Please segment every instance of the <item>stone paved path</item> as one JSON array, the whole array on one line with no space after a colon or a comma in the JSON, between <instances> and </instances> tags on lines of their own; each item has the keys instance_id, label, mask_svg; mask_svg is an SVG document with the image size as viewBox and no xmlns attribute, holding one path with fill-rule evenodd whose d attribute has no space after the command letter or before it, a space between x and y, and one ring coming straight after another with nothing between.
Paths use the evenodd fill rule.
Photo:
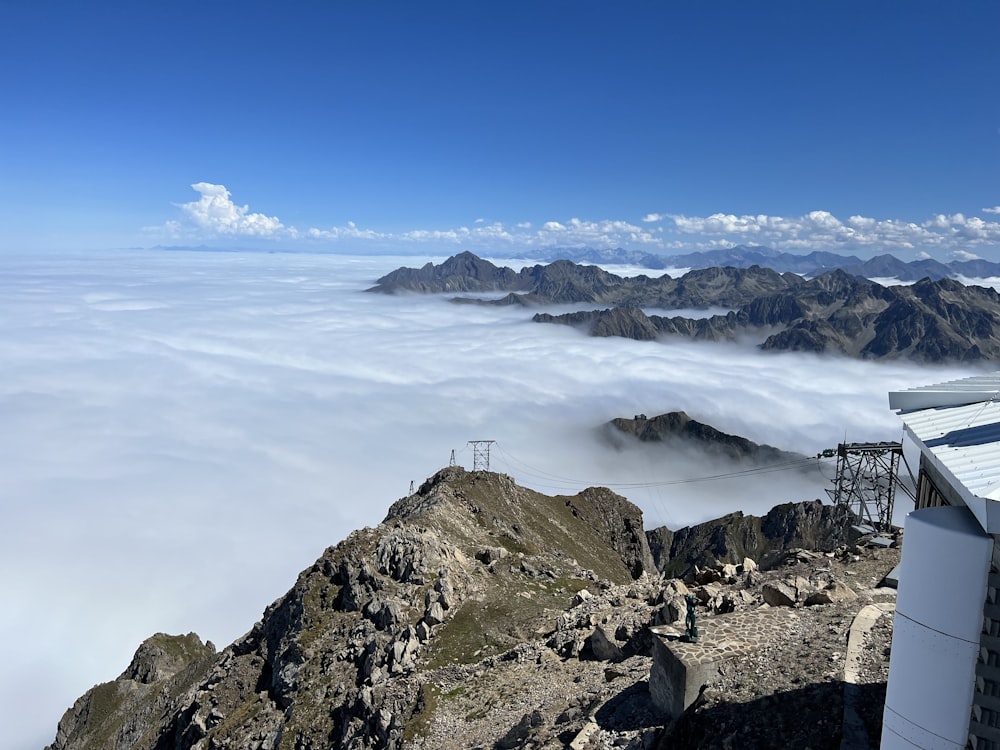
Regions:
<instances>
[{"instance_id":1,"label":"stone paved path","mask_svg":"<svg viewBox=\"0 0 1000 750\"><path fill-rule=\"evenodd\" d=\"M708 664L740 656L774 641L779 632L784 633L799 619L794 610L787 608L763 608L705 618L696 621L700 640L696 643L688 643L678 639L685 629L669 626L651 627L652 632L668 638L671 650L687 664Z\"/></svg>"}]
</instances>

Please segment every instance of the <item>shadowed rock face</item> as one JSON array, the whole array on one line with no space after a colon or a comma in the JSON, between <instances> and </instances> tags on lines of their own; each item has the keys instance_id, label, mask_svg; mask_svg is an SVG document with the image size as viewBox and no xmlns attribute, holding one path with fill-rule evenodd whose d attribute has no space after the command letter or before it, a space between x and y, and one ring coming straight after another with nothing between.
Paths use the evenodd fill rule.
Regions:
<instances>
[{"instance_id":1,"label":"shadowed rock face","mask_svg":"<svg viewBox=\"0 0 1000 750\"><path fill-rule=\"evenodd\" d=\"M413 495L396 502L378 528L356 531L301 573L291 590L268 608L248 633L220 653L194 636L154 636L140 646L131 664L117 680L90 689L63 717L50 750L137 748L147 750L199 747L398 748L433 711L434 695L423 687L428 675L476 663L492 655L502 664L501 655L552 630L558 613L572 607L575 593L585 587L623 585L656 572L638 508L606 488L593 488L572 496L546 496L521 487L504 475L451 467L433 476ZM497 740L507 729L497 726Z\"/></svg>"},{"instance_id":2,"label":"shadowed rock face","mask_svg":"<svg viewBox=\"0 0 1000 750\"><path fill-rule=\"evenodd\" d=\"M718 562L737 563L748 556L767 568L786 551L795 548L828 551L843 543L849 518L847 510L815 501L780 504L761 517L736 512L715 520L672 531L664 527L647 531L647 538L658 569L668 575L683 575L695 566L706 567Z\"/></svg>"}]
</instances>

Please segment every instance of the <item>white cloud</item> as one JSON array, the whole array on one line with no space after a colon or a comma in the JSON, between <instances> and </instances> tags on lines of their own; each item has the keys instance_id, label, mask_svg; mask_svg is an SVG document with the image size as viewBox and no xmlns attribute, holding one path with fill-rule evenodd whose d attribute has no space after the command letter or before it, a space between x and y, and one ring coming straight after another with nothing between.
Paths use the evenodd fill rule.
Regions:
<instances>
[{"instance_id":1,"label":"white cloud","mask_svg":"<svg viewBox=\"0 0 1000 750\"><path fill-rule=\"evenodd\" d=\"M708 237L728 237L744 242L754 242L782 249L839 249L847 247L907 250L922 248L948 248L960 244L1000 245L1000 223L986 221L978 217L968 217L960 213L949 215L939 214L921 224L891 219L882 220L853 214L845 222L829 212L817 210L798 217L785 217L762 214L754 215L713 214L707 217L693 217L682 215L671 215L676 230L685 235L700 235Z\"/></svg>"},{"instance_id":2,"label":"white cloud","mask_svg":"<svg viewBox=\"0 0 1000 750\"><path fill-rule=\"evenodd\" d=\"M323 228L300 229L285 225L278 217L250 211L248 205L237 205L224 185L201 182L191 185L200 195L199 200L179 205L183 220L171 219L153 231L172 239L233 238L267 238L316 243L366 243L383 251L421 243L446 243L487 254L492 249L520 246L526 248L559 246L640 247L656 251L708 249L751 243L792 251L816 249L890 251L967 250L971 247L1000 247L1000 223L961 213L935 215L921 223L856 215L843 219L826 210L814 210L800 216L716 213L704 216L650 212L640 220L646 227L621 219L550 219L537 224L525 220L508 225L475 217L470 226L416 228L391 232L357 226L354 222ZM987 215L1000 212L999 207L982 209Z\"/></svg>"},{"instance_id":3,"label":"white cloud","mask_svg":"<svg viewBox=\"0 0 1000 750\"><path fill-rule=\"evenodd\" d=\"M562 245L583 245L612 247L622 245L645 244L653 244L658 242L657 238L647 230L628 222L611 220L590 221L573 218L565 223L550 221L545 223L530 242L531 246Z\"/></svg>"},{"instance_id":4,"label":"white cloud","mask_svg":"<svg viewBox=\"0 0 1000 750\"><path fill-rule=\"evenodd\" d=\"M179 206L187 218L191 220L196 226L210 234L243 237L267 237L274 236L286 229L277 217L271 217L261 213L251 213L248 206L238 206L231 200L230 193L225 186L204 182L198 182L190 186L202 196L197 200Z\"/></svg>"},{"instance_id":5,"label":"white cloud","mask_svg":"<svg viewBox=\"0 0 1000 750\"><path fill-rule=\"evenodd\" d=\"M980 260L982 257L974 253L962 250L956 250L949 253L949 256L957 260L963 261L974 260Z\"/></svg>"},{"instance_id":6,"label":"white cloud","mask_svg":"<svg viewBox=\"0 0 1000 750\"><path fill-rule=\"evenodd\" d=\"M306 231L304 236L310 239L319 240L331 240L335 241L347 239L374 240L381 240L386 239L387 235L368 229L359 228L353 221L349 221L344 227L332 227L328 229L323 229L311 228Z\"/></svg>"},{"instance_id":7,"label":"white cloud","mask_svg":"<svg viewBox=\"0 0 1000 750\"><path fill-rule=\"evenodd\" d=\"M452 448L468 466L467 439L498 439L494 467L544 491L577 491L580 485L551 480L551 474L599 484L646 482L650 487L623 492L644 507L648 524L681 525L740 508L760 512L776 502L822 496L815 479L770 474L759 483L719 482L657 487L655 481L710 474L712 468L649 453L611 454L596 440L592 427L616 416L680 409L721 429L784 448L813 452L849 440L893 439L901 428L884 403L886 390L963 376L968 370L764 354L740 346L591 339L569 327L532 324L524 310L450 305L439 298L361 294L380 275L412 259L301 254L141 253L99 256L10 258L0 282L0 411L0 496L4 497L4 527L19 529L0 546L0 569L19 571L1 579L0 657L7 677L0 689L0 718L8 745L38 747L52 740L59 716L84 690L121 672L139 641L156 631L197 632L223 646L251 626L266 605L291 586L298 571L355 527L380 521L390 503L447 462Z\"/></svg>"},{"instance_id":8,"label":"white cloud","mask_svg":"<svg viewBox=\"0 0 1000 750\"><path fill-rule=\"evenodd\" d=\"M993 207L986 207L981 210L986 213L996 214L1000 214L1000 206Z\"/></svg>"}]
</instances>

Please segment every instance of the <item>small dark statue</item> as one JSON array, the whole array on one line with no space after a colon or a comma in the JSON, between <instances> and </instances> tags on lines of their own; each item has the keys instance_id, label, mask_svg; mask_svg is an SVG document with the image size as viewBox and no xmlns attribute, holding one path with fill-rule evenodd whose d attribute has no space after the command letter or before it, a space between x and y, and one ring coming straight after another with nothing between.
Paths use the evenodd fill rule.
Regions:
<instances>
[{"instance_id":1,"label":"small dark statue","mask_svg":"<svg viewBox=\"0 0 1000 750\"><path fill-rule=\"evenodd\" d=\"M681 640L691 643L698 643L698 630L696 624L696 616L695 607L699 600L696 596L688 594L684 597L687 605L687 612L685 622L686 628L685 633Z\"/></svg>"}]
</instances>

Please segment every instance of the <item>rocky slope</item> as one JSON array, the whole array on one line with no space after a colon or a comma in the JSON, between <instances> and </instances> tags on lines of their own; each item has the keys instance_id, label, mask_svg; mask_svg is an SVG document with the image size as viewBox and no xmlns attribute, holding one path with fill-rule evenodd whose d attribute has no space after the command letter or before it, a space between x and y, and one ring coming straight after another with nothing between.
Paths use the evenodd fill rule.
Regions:
<instances>
[{"instance_id":1,"label":"rocky slope","mask_svg":"<svg viewBox=\"0 0 1000 750\"><path fill-rule=\"evenodd\" d=\"M842 703L834 696L841 636L854 611L873 596L871 589L899 558L896 550L841 547L828 555L795 551L771 572L759 570L751 560L699 568L684 582L659 576L637 508L608 490L594 487L574 496L549 497L518 486L504 475L448 468L426 481L417 493L394 504L382 525L357 531L324 553L246 635L220 652L195 636L154 635L140 646L132 663L117 679L88 690L63 717L50 750L233 748L534 748L587 747L667 748L803 746L836 736ZM700 618L765 606L801 607L798 628L766 652L776 658L751 687L727 683L729 671L705 689L708 698L668 727L652 705L649 692L651 626L669 626L685 617L684 593L697 595ZM773 697L766 719L770 726L788 725L771 743L741 744L739 731L764 732L746 711L767 696ZM796 698L784 712L781 691L796 678L803 689L818 681L817 700ZM875 687L885 679L882 660L873 660ZM797 716L807 709L815 725L796 725ZM715 722L727 728L725 734L712 735Z\"/></svg>"},{"instance_id":2,"label":"rocky slope","mask_svg":"<svg viewBox=\"0 0 1000 750\"><path fill-rule=\"evenodd\" d=\"M489 658L501 663L508 652L557 627L558 618L586 586L624 584L655 572L638 509L609 490L590 489L571 497L549 497L521 488L502 475L451 468L440 471L414 495L394 504L379 528L360 530L324 553L283 598L271 605L250 632L220 653L194 636L155 636L141 646L133 664L117 680L91 689L63 717L51 750L94 748L385 748L416 744L441 697L437 685L455 671ZM504 728L494 711L484 711L478 721L499 737L520 720L521 712ZM583 648L572 633L560 648Z\"/></svg>"}]
</instances>

